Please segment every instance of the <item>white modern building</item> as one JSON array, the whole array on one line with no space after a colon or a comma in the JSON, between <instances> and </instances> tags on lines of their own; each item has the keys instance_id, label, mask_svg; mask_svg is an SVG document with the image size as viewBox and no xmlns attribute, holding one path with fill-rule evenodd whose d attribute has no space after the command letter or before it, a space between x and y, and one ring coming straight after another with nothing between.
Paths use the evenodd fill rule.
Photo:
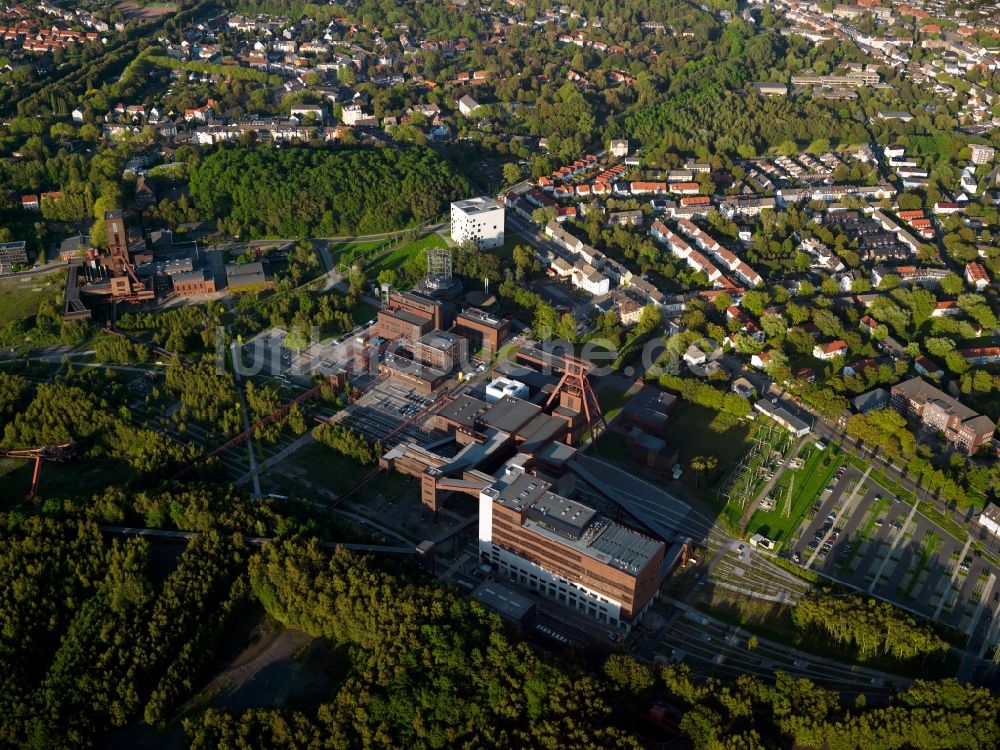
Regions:
<instances>
[{"instance_id":1,"label":"white modern building","mask_svg":"<svg viewBox=\"0 0 1000 750\"><path fill-rule=\"evenodd\" d=\"M458 106L460 114L467 117L469 116L480 106L479 103L470 96L464 94L458 101Z\"/></svg>"},{"instance_id":2,"label":"white modern building","mask_svg":"<svg viewBox=\"0 0 1000 750\"><path fill-rule=\"evenodd\" d=\"M989 146L978 144L970 144L970 157L973 164L978 165L991 163L995 156L995 149Z\"/></svg>"},{"instance_id":3,"label":"white modern building","mask_svg":"<svg viewBox=\"0 0 1000 750\"><path fill-rule=\"evenodd\" d=\"M499 377L487 385L485 393L485 399L487 403L495 403L509 396L521 399L527 399L529 394L529 390L526 384L520 381Z\"/></svg>"},{"instance_id":4,"label":"white modern building","mask_svg":"<svg viewBox=\"0 0 1000 750\"><path fill-rule=\"evenodd\" d=\"M471 242L481 249L500 247L504 244L505 209L494 200L487 197L478 197L451 203L451 237L457 243Z\"/></svg>"},{"instance_id":5,"label":"white modern building","mask_svg":"<svg viewBox=\"0 0 1000 750\"><path fill-rule=\"evenodd\" d=\"M1000 535L1000 506L990 503L983 510L978 520L979 524L986 528L991 533L995 535Z\"/></svg>"}]
</instances>

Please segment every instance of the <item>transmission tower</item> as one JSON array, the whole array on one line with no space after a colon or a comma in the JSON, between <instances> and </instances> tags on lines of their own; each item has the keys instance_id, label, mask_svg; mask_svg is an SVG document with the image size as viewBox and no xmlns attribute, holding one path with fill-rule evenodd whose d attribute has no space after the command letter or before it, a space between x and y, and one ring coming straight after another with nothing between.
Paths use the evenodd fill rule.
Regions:
<instances>
[{"instance_id":1,"label":"transmission tower","mask_svg":"<svg viewBox=\"0 0 1000 750\"><path fill-rule=\"evenodd\" d=\"M790 517L792 508L792 496L794 484L794 474L790 474L790 480L787 493L785 499L782 510L782 517Z\"/></svg>"}]
</instances>

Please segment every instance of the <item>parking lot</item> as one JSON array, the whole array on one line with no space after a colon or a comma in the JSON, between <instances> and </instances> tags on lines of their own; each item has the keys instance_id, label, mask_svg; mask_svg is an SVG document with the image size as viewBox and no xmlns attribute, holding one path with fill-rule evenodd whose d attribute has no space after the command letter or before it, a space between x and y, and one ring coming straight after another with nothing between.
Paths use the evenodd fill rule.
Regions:
<instances>
[{"instance_id":1,"label":"parking lot","mask_svg":"<svg viewBox=\"0 0 1000 750\"><path fill-rule=\"evenodd\" d=\"M844 466L820 495L800 527L797 540L792 545L792 560L867 593L873 594L967 634L987 627L997 606L992 567L973 551L968 540L958 540L918 513L916 508L894 496L857 468Z\"/></svg>"}]
</instances>

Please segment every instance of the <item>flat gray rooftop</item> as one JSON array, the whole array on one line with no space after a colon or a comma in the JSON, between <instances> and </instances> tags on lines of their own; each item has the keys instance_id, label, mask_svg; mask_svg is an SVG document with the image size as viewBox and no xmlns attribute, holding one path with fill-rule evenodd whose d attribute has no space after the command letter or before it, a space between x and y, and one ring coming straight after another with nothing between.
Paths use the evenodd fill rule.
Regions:
<instances>
[{"instance_id":1,"label":"flat gray rooftop","mask_svg":"<svg viewBox=\"0 0 1000 750\"><path fill-rule=\"evenodd\" d=\"M490 427L509 433L515 432L541 411L541 407L524 400L509 396L499 400L490 406L482 416L483 422Z\"/></svg>"},{"instance_id":2,"label":"flat gray rooftop","mask_svg":"<svg viewBox=\"0 0 1000 750\"><path fill-rule=\"evenodd\" d=\"M467 214L471 214L485 212L500 209L500 205L493 199L485 197L478 197L476 198L453 202L452 207L456 208Z\"/></svg>"},{"instance_id":3,"label":"flat gray rooftop","mask_svg":"<svg viewBox=\"0 0 1000 750\"><path fill-rule=\"evenodd\" d=\"M420 338L417 342L441 351L445 351L453 346L460 340L460 336L443 331L431 331Z\"/></svg>"},{"instance_id":4,"label":"flat gray rooftop","mask_svg":"<svg viewBox=\"0 0 1000 750\"><path fill-rule=\"evenodd\" d=\"M638 570L654 555L659 548L661 543L640 534L628 528L612 522L607 525L603 529L590 544L592 548L609 556L615 561L615 566L627 570Z\"/></svg>"},{"instance_id":5,"label":"flat gray rooftop","mask_svg":"<svg viewBox=\"0 0 1000 750\"><path fill-rule=\"evenodd\" d=\"M478 308L467 308L458 315L459 320L464 318L478 323L484 325L495 328L499 328L503 322L500 318L493 316Z\"/></svg>"},{"instance_id":6,"label":"flat gray rooftop","mask_svg":"<svg viewBox=\"0 0 1000 750\"><path fill-rule=\"evenodd\" d=\"M495 503L525 513L524 527L540 536L564 545L579 553L634 576L657 554L662 543L597 514L596 510L587 505L551 492L549 483L527 474L518 477L508 484L498 483L493 485Z\"/></svg>"},{"instance_id":7,"label":"flat gray rooftop","mask_svg":"<svg viewBox=\"0 0 1000 750\"><path fill-rule=\"evenodd\" d=\"M463 394L437 412L439 416L466 427L473 427L476 417L488 407L487 403L466 394Z\"/></svg>"},{"instance_id":8,"label":"flat gray rooftop","mask_svg":"<svg viewBox=\"0 0 1000 750\"><path fill-rule=\"evenodd\" d=\"M519 623L535 606L534 602L514 590L495 581L488 581L481 584L472 592L471 596L488 608L496 612L506 619Z\"/></svg>"}]
</instances>

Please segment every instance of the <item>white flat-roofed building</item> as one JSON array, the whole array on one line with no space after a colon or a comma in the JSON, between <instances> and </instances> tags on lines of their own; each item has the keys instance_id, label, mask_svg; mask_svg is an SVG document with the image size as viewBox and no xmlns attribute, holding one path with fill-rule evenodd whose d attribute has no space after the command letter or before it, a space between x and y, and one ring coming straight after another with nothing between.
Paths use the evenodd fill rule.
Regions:
<instances>
[{"instance_id":1,"label":"white flat-roofed building","mask_svg":"<svg viewBox=\"0 0 1000 750\"><path fill-rule=\"evenodd\" d=\"M983 526L994 535L1000 535L1000 506L990 503L983 510L978 520L979 524Z\"/></svg>"},{"instance_id":2,"label":"white flat-roofed building","mask_svg":"<svg viewBox=\"0 0 1000 750\"><path fill-rule=\"evenodd\" d=\"M453 240L459 244L471 242L481 249L500 247L504 244L505 209L490 197L477 197L471 199L453 202L451 206L451 235Z\"/></svg>"},{"instance_id":3,"label":"white flat-roofed building","mask_svg":"<svg viewBox=\"0 0 1000 750\"><path fill-rule=\"evenodd\" d=\"M498 377L487 385L485 393L485 399L487 403L494 403L499 401L506 397L510 396L522 399L527 399L529 392L527 385L523 382L502 377Z\"/></svg>"}]
</instances>

